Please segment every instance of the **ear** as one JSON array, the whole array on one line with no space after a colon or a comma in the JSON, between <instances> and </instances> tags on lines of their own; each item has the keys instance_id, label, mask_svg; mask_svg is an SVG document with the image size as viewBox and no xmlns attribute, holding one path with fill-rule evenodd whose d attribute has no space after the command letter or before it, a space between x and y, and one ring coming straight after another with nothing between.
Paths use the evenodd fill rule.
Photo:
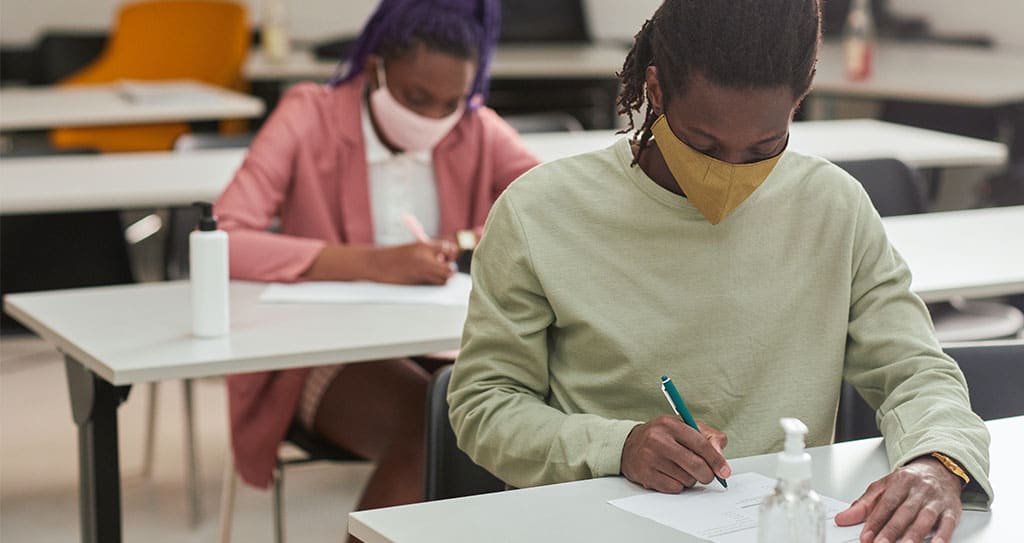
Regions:
<instances>
[{"instance_id":1,"label":"ear","mask_svg":"<svg viewBox=\"0 0 1024 543\"><path fill-rule=\"evenodd\" d=\"M364 73L372 89L377 89L381 85L378 77L378 67L380 66L381 58L379 55L369 55L367 58L363 73Z\"/></svg>"},{"instance_id":2,"label":"ear","mask_svg":"<svg viewBox=\"0 0 1024 543\"><path fill-rule=\"evenodd\" d=\"M660 115L663 113L663 96L658 79L656 66L647 66L645 75L647 91L647 100L655 114Z\"/></svg>"}]
</instances>

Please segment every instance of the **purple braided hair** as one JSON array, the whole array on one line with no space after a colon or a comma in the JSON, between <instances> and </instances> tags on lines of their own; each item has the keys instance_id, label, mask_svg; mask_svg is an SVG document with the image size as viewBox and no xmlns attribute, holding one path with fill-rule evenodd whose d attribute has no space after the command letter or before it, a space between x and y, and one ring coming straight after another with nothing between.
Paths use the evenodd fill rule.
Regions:
<instances>
[{"instance_id":1,"label":"purple braided hair","mask_svg":"<svg viewBox=\"0 0 1024 543\"><path fill-rule=\"evenodd\" d=\"M365 25L361 34L350 50L347 60L343 61L329 85L336 86L352 80L363 72L368 56L388 47L404 47L417 38L429 44L436 43L452 44L477 54L478 58L477 72L466 105L472 111L485 102L489 85L489 69L500 31L500 0L382 0Z\"/></svg>"}]
</instances>

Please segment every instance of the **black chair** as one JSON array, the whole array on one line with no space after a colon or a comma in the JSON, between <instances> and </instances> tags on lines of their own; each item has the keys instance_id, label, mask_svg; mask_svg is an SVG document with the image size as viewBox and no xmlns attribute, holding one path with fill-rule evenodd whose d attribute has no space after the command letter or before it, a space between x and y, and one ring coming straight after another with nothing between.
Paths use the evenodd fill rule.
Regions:
<instances>
[{"instance_id":1,"label":"black chair","mask_svg":"<svg viewBox=\"0 0 1024 543\"><path fill-rule=\"evenodd\" d=\"M103 51L108 39L106 33L97 33L66 31L49 31L42 36L35 47L33 69L28 82L35 85L50 85L58 82L92 63Z\"/></svg>"},{"instance_id":2,"label":"black chair","mask_svg":"<svg viewBox=\"0 0 1024 543\"><path fill-rule=\"evenodd\" d=\"M273 522L275 543L283 543L285 539L284 508L284 467L319 462L366 462L364 458L335 446L307 429L297 422L293 422L287 432L284 442L298 448L304 455L293 458L286 458L279 452L273 478ZM237 482L237 476L234 469L232 452L228 450L222 490L221 511L221 530L220 539L221 543L230 543L235 489Z\"/></svg>"},{"instance_id":3,"label":"black chair","mask_svg":"<svg viewBox=\"0 0 1024 543\"><path fill-rule=\"evenodd\" d=\"M986 301L955 299L948 303L929 304L929 308L938 338L941 342L994 340L1015 337L1024 327L1024 313L1009 304ZM918 173L899 160L893 159L874 159L870 160L836 162L836 164L856 178L862 185L881 216L917 214L927 211L926 199L923 182Z\"/></svg>"},{"instance_id":4,"label":"black chair","mask_svg":"<svg viewBox=\"0 0 1024 543\"><path fill-rule=\"evenodd\" d=\"M481 494L505 490L506 484L475 463L459 448L449 420L448 411L447 392L453 366L449 364L436 372L429 388L427 403L425 493L425 500L430 501Z\"/></svg>"},{"instance_id":5,"label":"black chair","mask_svg":"<svg viewBox=\"0 0 1024 543\"><path fill-rule=\"evenodd\" d=\"M924 181L918 173L903 162L892 158L857 160L835 162L838 166L848 172L860 182L881 216L905 215L923 213L927 211L927 203Z\"/></svg>"},{"instance_id":6,"label":"black chair","mask_svg":"<svg viewBox=\"0 0 1024 543\"><path fill-rule=\"evenodd\" d=\"M1024 415L1024 396L1021 392L1024 387L1024 340L1001 342L981 342L969 344L952 344L944 348L945 352L956 360L964 375L968 385L972 409L984 420ZM839 405L836 429L836 442L880 436L879 431L875 422L875 413L850 384L844 383Z\"/></svg>"}]
</instances>

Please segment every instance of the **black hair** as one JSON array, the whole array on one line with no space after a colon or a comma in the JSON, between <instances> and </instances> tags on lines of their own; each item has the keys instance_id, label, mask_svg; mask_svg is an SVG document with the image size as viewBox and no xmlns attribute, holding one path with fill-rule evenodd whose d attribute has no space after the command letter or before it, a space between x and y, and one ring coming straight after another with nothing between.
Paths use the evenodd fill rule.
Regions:
<instances>
[{"instance_id":1,"label":"black hair","mask_svg":"<svg viewBox=\"0 0 1024 543\"><path fill-rule=\"evenodd\" d=\"M460 58L477 60L477 71L468 101L469 109L477 109L486 96L489 84L489 68L500 30L500 0L382 0L365 25L362 33L353 45L348 58L330 82L332 86L343 84L361 75L371 54L379 54L389 59L401 57L421 44L430 49Z\"/></svg>"},{"instance_id":2,"label":"black hair","mask_svg":"<svg viewBox=\"0 0 1024 543\"><path fill-rule=\"evenodd\" d=\"M652 138L651 127L657 116L648 102L642 126L636 127L632 114L640 112L646 101L646 70L655 65L665 107L671 97L681 95L693 74L699 74L711 82L722 86L741 89L789 86L798 102L808 93L814 73L821 33L821 0L666 0L640 30L619 74L623 89L617 99L618 113L629 117L629 127L622 132L633 131L641 153Z\"/></svg>"}]
</instances>

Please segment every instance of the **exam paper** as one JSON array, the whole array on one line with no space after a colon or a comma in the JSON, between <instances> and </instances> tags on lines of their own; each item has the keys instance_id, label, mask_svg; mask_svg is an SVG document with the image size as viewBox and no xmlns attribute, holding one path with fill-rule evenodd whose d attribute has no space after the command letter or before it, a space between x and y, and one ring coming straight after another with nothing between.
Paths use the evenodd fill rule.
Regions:
<instances>
[{"instance_id":1,"label":"exam paper","mask_svg":"<svg viewBox=\"0 0 1024 543\"><path fill-rule=\"evenodd\" d=\"M764 497L774 489L777 481L756 473L743 473L727 479L730 487L726 490L716 483L706 486L697 486L677 494L666 494L653 492L609 501L612 505L629 512L714 543L756 543L759 506ZM850 505L832 498L821 496L826 512L826 543L858 543L861 526L855 526L842 528L835 526L834 516Z\"/></svg>"},{"instance_id":2,"label":"exam paper","mask_svg":"<svg viewBox=\"0 0 1024 543\"><path fill-rule=\"evenodd\" d=\"M264 303L303 303L308 304L325 303L348 304L413 304L467 306L472 283L469 274L456 273L442 286L410 286L358 281L342 282L314 281L290 284L274 283L267 287L260 296L260 301Z\"/></svg>"}]
</instances>

